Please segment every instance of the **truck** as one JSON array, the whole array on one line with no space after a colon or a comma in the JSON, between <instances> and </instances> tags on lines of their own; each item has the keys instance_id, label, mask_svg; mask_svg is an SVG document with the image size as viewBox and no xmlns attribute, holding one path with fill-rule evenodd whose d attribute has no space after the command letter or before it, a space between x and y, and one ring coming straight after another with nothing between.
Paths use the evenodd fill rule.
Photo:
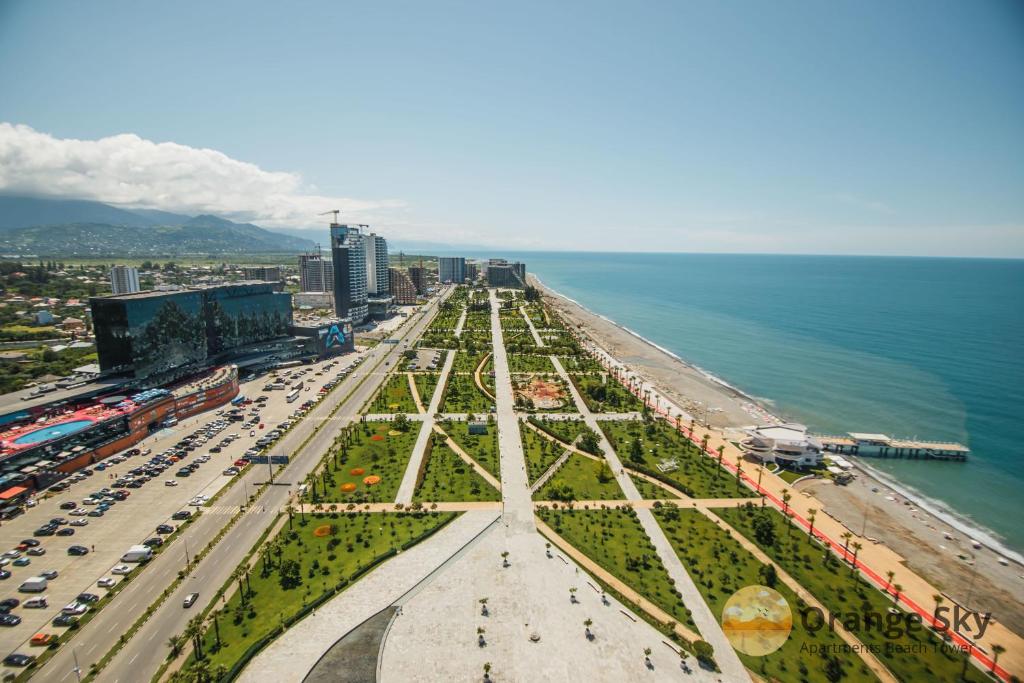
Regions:
<instances>
[{"instance_id":1,"label":"truck","mask_svg":"<svg viewBox=\"0 0 1024 683\"><path fill-rule=\"evenodd\" d=\"M153 549L144 545L133 545L128 550L121 558L121 562L145 562L151 559L153 555Z\"/></svg>"},{"instance_id":2,"label":"truck","mask_svg":"<svg viewBox=\"0 0 1024 683\"><path fill-rule=\"evenodd\" d=\"M47 590L48 582L46 578L42 576L36 576L28 579L19 586L19 591L25 593L40 593Z\"/></svg>"}]
</instances>

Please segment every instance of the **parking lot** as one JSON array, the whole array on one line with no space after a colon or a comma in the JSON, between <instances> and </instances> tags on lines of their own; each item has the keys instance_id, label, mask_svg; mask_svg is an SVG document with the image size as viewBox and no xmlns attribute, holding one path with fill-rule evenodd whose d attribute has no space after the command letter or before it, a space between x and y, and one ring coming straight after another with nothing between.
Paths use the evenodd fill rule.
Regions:
<instances>
[{"instance_id":1,"label":"parking lot","mask_svg":"<svg viewBox=\"0 0 1024 683\"><path fill-rule=\"evenodd\" d=\"M65 628L53 625L53 620L83 592L102 597L110 588L97 585L102 578L116 583L124 579L110 570L123 563L136 573L141 565L120 562L129 547L159 537L156 526L181 524L171 517L184 510L203 510L203 514L232 514L256 488L252 484L266 479L266 465L251 465L241 470L244 480L211 507L202 507L202 497L211 498L235 477L224 472L256 445L257 441L298 411L304 402L316 399L327 382L335 381L361 360L362 354L349 354L344 357L277 371L277 380L287 385L285 389L263 390L275 377L263 374L243 383L239 394L254 402L246 405L230 406L198 415L154 434L131 449L90 468L92 476L83 476L67 490L42 498L22 515L0 525L0 552L13 550L24 540L35 539L45 554L30 556L28 547L2 567L10 576L0 581L0 602L11 597L22 602L8 611L22 621L18 625L0 626L0 652L34 653L40 649L29 642L37 633L60 634ZM40 593L19 593L19 586L28 579L53 570L58 574ZM73 529L73 536L35 534L54 518L63 518L67 523L56 525L57 535ZM167 552L179 554L184 569L187 554L196 552L178 541L167 546ZM27 608L23 602L35 597L47 597L45 608ZM236 409L244 411L244 422L228 421L228 413ZM87 548L89 553L75 557L67 552L72 545ZM287 399L299 380L305 384L291 403ZM185 439L195 434L190 450L180 447ZM184 477L183 467L195 468ZM259 409L259 397L266 397L263 407ZM101 517L95 512L109 505ZM131 475L134 470L149 481ZM97 502L85 504L92 494ZM116 601L106 609L118 609Z\"/></svg>"}]
</instances>

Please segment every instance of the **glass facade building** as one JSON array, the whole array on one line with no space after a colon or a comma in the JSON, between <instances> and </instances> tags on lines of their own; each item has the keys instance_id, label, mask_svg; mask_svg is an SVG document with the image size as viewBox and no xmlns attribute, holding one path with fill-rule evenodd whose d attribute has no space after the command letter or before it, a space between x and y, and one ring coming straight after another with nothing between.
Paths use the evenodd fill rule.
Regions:
<instances>
[{"instance_id":1,"label":"glass facade building","mask_svg":"<svg viewBox=\"0 0 1024 683\"><path fill-rule=\"evenodd\" d=\"M90 299L100 366L103 372L124 373L140 378L191 370L197 365L249 346L287 335L292 321L291 294L273 292L273 285L245 283L171 292L150 292Z\"/></svg>"}]
</instances>

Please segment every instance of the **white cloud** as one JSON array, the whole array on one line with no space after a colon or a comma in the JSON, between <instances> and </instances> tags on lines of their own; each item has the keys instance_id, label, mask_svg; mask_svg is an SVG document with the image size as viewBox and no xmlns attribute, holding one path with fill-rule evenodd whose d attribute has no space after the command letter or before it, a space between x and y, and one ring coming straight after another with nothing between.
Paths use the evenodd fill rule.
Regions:
<instances>
[{"instance_id":1,"label":"white cloud","mask_svg":"<svg viewBox=\"0 0 1024 683\"><path fill-rule=\"evenodd\" d=\"M212 213L235 220L251 221L267 226L307 227L325 221L316 214L341 208L343 219L370 224L405 206L405 202L393 199L373 200L323 196L312 191L297 173L265 171L256 165L231 158L217 150L196 148L170 142L156 143L133 134L121 134L94 140L61 139L26 126L0 122L0 192L101 201L125 208L150 208L188 214Z\"/></svg>"}]
</instances>

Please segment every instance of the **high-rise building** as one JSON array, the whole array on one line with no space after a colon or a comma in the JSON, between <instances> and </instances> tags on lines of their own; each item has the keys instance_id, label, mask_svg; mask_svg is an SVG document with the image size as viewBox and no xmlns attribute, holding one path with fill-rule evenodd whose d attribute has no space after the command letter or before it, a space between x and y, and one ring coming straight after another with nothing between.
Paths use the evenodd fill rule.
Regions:
<instances>
[{"instance_id":1,"label":"high-rise building","mask_svg":"<svg viewBox=\"0 0 1024 683\"><path fill-rule=\"evenodd\" d=\"M140 285L137 267L118 265L112 267L110 273L111 290L114 295L134 293L140 291Z\"/></svg>"},{"instance_id":2,"label":"high-rise building","mask_svg":"<svg viewBox=\"0 0 1024 683\"><path fill-rule=\"evenodd\" d=\"M250 281L273 282L280 282L282 279L280 266L254 266L252 267L243 267L243 275L244 279Z\"/></svg>"},{"instance_id":3,"label":"high-rise building","mask_svg":"<svg viewBox=\"0 0 1024 683\"><path fill-rule=\"evenodd\" d=\"M367 260L365 255L364 238L361 229L369 226L362 226L331 223L330 228L332 257L334 268L334 287L335 311L339 318L350 320L353 325L360 325L368 318Z\"/></svg>"},{"instance_id":4,"label":"high-rise building","mask_svg":"<svg viewBox=\"0 0 1024 683\"><path fill-rule=\"evenodd\" d=\"M526 271L525 264L518 262L509 262L504 259L490 259L488 262L486 276L489 285L493 287L526 288Z\"/></svg>"},{"instance_id":5,"label":"high-rise building","mask_svg":"<svg viewBox=\"0 0 1024 683\"><path fill-rule=\"evenodd\" d=\"M305 292L333 292L334 273L332 260L325 259L319 250L315 253L302 254L298 258L300 281L300 291Z\"/></svg>"},{"instance_id":6,"label":"high-rise building","mask_svg":"<svg viewBox=\"0 0 1024 683\"><path fill-rule=\"evenodd\" d=\"M373 295L384 296L389 293L389 263L387 245L385 238L372 233L363 236L363 240L366 260L367 288L368 294Z\"/></svg>"},{"instance_id":7,"label":"high-rise building","mask_svg":"<svg viewBox=\"0 0 1024 683\"><path fill-rule=\"evenodd\" d=\"M466 277L466 263L464 257L439 257L438 261L439 265L439 273L438 278L440 282L445 283L449 282L460 284L464 282Z\"/></svg>"},{"instance_id":8,"label":"high-rise building","mask_svg":"<svg viewBox=\"0 0 1024 683\"><path fill-rule=\"evenodd\" d=\"M466 262L466 279L471 282L475 282L479 276L479 265L475 262Z\"/></svg>"},{"instance_id":9,"label":"high-rise building","mask_svg":"<svg viewBox=\"0 0 1024 683\"><path fill-rule=\"evenodd\" d=\"M415 285L412 280L406 272L395 268L389 268L390 293L394 298L396 304L403 305L412 305L417 303L417 290Z\"/></svg>"},{"instance_id":10,"label":"high-rise building","mask_svg":"<svg viewBox=\"0 0 1024 683\"><path fill-rule=\"evenodd\" d=\"M427 287L427 272L425 268L421 266L410 266L408 270L408 274L414 285L418 294L422 295L426 293Z\"/></svg>"}]
</instances>

